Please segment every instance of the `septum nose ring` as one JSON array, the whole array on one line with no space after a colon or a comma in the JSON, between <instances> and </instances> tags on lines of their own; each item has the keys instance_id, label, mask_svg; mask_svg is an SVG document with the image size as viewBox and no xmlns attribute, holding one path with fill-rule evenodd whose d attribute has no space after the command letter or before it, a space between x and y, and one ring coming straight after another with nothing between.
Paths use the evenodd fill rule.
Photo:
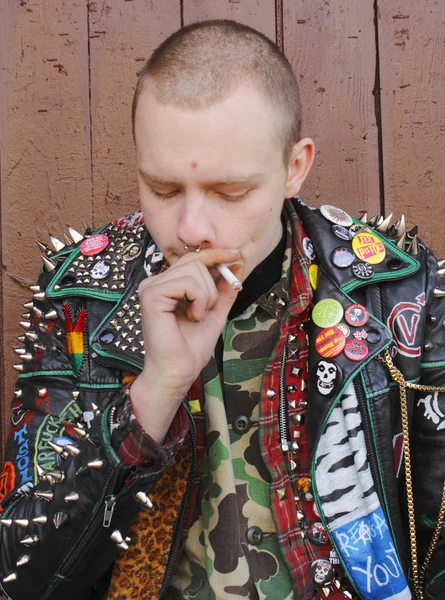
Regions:
<instances>
[{"instance_id":1,"label":"septum nose ring","mask_svg":"<svg viewBox=\"0 0 445 600\"><path fill-rule=\"evenodd\" d=\"M195 252L200 252L201 250L201 248L202 244L198 244L200 245L195 249ZM188 245L184 245L184 247L187 251L189 248L189 246Z\"/></svg>"}]
</instances>

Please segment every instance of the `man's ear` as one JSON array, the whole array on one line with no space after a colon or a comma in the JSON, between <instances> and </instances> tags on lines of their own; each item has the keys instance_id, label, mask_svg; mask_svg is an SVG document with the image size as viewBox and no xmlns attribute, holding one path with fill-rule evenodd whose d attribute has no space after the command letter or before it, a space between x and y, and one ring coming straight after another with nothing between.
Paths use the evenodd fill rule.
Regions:
<instances>
[{"instance_id":1,"label":"man's ear","mask_svg":"<svg viewBox=\"0 0 445 600\"><path fill-rule=\"evenodd\" d=\"M313 140L309 138L303 138L293 146L288 167L288 174L285 186L285 198L290 198L299 193L300 189L310 170L314 159L315 148Z\"/></svg>"}]
</instances>

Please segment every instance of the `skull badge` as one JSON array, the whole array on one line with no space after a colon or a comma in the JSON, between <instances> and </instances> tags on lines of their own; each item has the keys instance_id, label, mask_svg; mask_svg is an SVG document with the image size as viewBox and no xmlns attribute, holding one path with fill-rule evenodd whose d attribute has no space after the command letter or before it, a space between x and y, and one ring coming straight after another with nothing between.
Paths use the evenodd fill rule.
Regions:
<instances>
[{"instance_id":1,"label":"skull badge","mask_svg":"<svg viewBox=\"0 0 445 600\"><path fill-rule=\"evenodd\" d=\"M100 280L105 278L109 275L111 267L110 264L102 260L98 260L92 267L90 273L91 277L96 280Z\"/></svg>"},{"instance_id":2,"label":"skull badge","mask_svg":"<svg viewBox=\"0 0 445 600\"><path fill-rule=\"evenodd\" d=\"M337 365L334 363L326 361L320 361L317 366L316 374L317 378L317 382L316 383L319 393L323 395L327 395L331 394L334 388L335 382L337 377L338 369Z\"/></svg>"},{"instance_id":3,"label":"skull badge","mask_svg":"<svg viewBox=\"0 0 445 600\"><path fill-rule=\"evenodd\" d=\"M329 561L322 559L316 559L311 565L311 572L314 583L320 585L324 584L328 582L333 578L334 574L334 570Z\"/></svg>"}]
</instances>

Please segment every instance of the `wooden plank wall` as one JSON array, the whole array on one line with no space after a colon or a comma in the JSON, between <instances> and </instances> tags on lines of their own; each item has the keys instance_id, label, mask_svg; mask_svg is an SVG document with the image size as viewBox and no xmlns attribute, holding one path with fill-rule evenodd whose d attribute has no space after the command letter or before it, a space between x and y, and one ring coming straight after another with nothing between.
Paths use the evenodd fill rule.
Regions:
<instances>
[{"instance_id":1,"label":"wooden plank wall","mask_svg":"<svg viewBox=\"0 0 445 600\"><path fill-rule=\"evenodd\" d=\"M350 211L406 213L409 224L420 224L421 236L440 254L445 252L445 240L440 227L445 216L442 201L445 173L443 167L445 136L445 76L443 71L445 6L440 0L341 0L76 0L0 0L0 255L2 262L0 285L0 349L1 439L4 443L15 373L11 367L17 356L13 352L24 302L31 298L27 286L35 281L40 261L35 239L46 241L48 230L60 237L67 222L80 229L83 218L97 226L138 207L135 159L130 127L130 107L137 73L154 47L180 26L208 18L231 18L253 26L277 42L289 58L300 83L304 112L304 133L316 141L316 162L302 194L309 204L334 203Z\"/></svg>"}]
</instances>

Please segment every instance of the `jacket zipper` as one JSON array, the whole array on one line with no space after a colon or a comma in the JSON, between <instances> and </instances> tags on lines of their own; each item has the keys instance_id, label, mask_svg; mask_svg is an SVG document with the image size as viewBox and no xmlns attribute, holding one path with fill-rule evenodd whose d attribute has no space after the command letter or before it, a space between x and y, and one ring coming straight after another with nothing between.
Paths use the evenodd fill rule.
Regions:
<instances>
[{"instance_id":1,"label":"jacket zipper","mask_svg":"<svg viewBox=\"0 0 445 600\"><path fill-rule=\"evenodd\" d=\"M182 544L182 540L185 523L188 513L191 493L195 477L197 460L197 449L195 427L193 419L187 407L190 421L192 425L190 429L190 433L192 440L192 459L190 471L177 525L174 532L174 536L167 563L161 588L159 598L162 598L167 589L177 564L177 560Z\"/></svg>"},{"instance_id":2,"label":"jacket zipper","mask_svg":"<svg viewBox=\"0 0 445 600\"><path fill-rule=\"evenodd\" d=\"M365 395L361 384L356 376L354 379L354 386L357 397L362 419L366 450L372 476L382 510L384 509L385 505L379 474L379 470L377 465L377 461L373 447L371 426L370 423L370 419L367 408Z\"/></svg>"},{"instance_id":3,"label":"jacket zipper","mask_svg":"<svg viewBox=\"0 0 445 600\"><path fill-rule=\"evenodd\" d=\"M283 452L288 452L290 444L289 437L289 417L286 403L285 384L285 371L288 352L287 345L285 344L283 351L280 370L279 389L279 432L281 448Z\"/></svg>"}]
</instances>

